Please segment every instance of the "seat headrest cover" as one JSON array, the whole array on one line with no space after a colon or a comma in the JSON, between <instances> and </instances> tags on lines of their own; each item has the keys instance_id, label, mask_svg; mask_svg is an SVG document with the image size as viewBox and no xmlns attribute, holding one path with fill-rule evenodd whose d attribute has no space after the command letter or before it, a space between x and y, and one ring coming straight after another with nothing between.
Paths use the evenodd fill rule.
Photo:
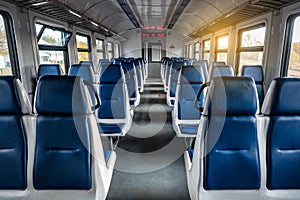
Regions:
<instances>
[{"instance_id":1,"label":"seat headrest cover","mask_svg":"<svg viewBox=\"0 0 300 200\"><path fill-rule=\"evenodd\" d=\"M300 115L300 95L298 91L299 91L300 87L300 78L276 78L271 84L265 98L262 108L262 113L266 115Z\"/></svg>"},{"instance_id":2,"label":"seat headrest cover","mask_svg":"<svg viewBox=\"0 0 300 200\"><path fill-rule=\"evenodd\" d=\"M213 71L211 79L222 76L234 76L234 72L232 67L230 66L217 66L219 67L215 67Z\"/></svg>"},{"instance_id":3,"label":"seat headrest cover","mask_svg":"<svg viewBox=\"0 0 300 200\"><path fill-rule=\"evenodd\" d=\"M123 83L125 81L124 74L124 73L120 65L115 64L111 64L103 71L102 71L100 79L100 83Z\"/></svg>"},{"instance_id":4,"label":"seat headrest cover","mask_svg":"<svg viewBox=\"0 0 300 200\"><path fill-rule=\"evenodd\" d=\"M181 84L185 84L189 83L194 84L202 84L204 83L204 79L202 71L199 67L193 66L183 66L181 69L180 77L179 79Z\"/></svg>"},{"instance_id":5,"label":"seat headrest cover","mask_svg":"<svg viewBox=\"0 0 300 200\"><path fill-rule=\"evenodd\" d=\"M217 77L212 80L209 90L207 101L205 105L204 112L205 115L219 115L223 116L228 115L254 115L258 113L259 105L257 93L255 84L252 78L248 77Z\"/></svg>"},{"instance_id":6,"label":"seat headrest cover","mask_svg":"<svg viewBox=\"0 0 300 200\"><path fill-rule=\"evenodd\" d=\"M257 84L262 84L264 83L264 79L263 70L262 66L258 65L254 65L252 66L243 66L242 71L242 76L245 76L252 77Z\"/></svg>"},{"instance_id":7,"label":"seat headrest cover","mask_svg":"<svg viewBox=\"0 0 300 200\"><path fill-rule=\"evenodd\" d=\"M30 114L32 110L31 105L26 92L22 85L22 84L18 78L14 76L0 76L0 89L1 93L0 110L0 115L10 115L15 114L19 115L24 114Z\"/></svg>"},{"instance_id":8,"label":"seat headrest cover","mask_svg":"<svg viewBox=\"0 0 300 200\"><path fill-rule=\"evenodd\" d=\"M224 66L227 64L224 62L213 62L212 65L213 67Z\"/></svg>"},{"instance_id":9,"label":"seat headrest cover","mask_svg":"<svg viewBox=\"0 0 300 200\"><path fill-rule=\"evenodd\" d=\"M180 69L183 65L184 67L184 62L173 62L172 67L173 71L174 70Z\"/></svg>"},{"instance_id":10,"label":"seat headrest cover","mask_svg":"<svg viewBox=\"0 0 300 200\"><path fill-rule=\"evenodd\" d=\"M62 77L54 76L42 76L38 83L35 100L35 104L36 112L40 115L87 115L92 113L91 108L91 102L88 91L86 87L83 83L83 81L80 77L72 76L60 76Z\"/></svg>"},{"instance_id":11,"label":"seat headrest cover","mask_svg":"<svg viewBox=\"0 0 300 200\"><path fill-rule=\"evenodd\" d=\"M83 79L89 82L94 83L94 73L92 68L91 65L85 64L74 64L70 66L69 76L79 76Z\"/></svg>"},{"instance_id":12,"label":"seat headrest cover","mask_svg":"<svg viewBox=\"0 0 300 200\"><path fill-rule=\"evenodd\" d=\"M62 72L61 68L59 64L42 64L39 66L38 73L38 77L37 77L38 79L43 76L46 75L54 75L61 76L62 74Z\"/></svg>"}]
</instances>

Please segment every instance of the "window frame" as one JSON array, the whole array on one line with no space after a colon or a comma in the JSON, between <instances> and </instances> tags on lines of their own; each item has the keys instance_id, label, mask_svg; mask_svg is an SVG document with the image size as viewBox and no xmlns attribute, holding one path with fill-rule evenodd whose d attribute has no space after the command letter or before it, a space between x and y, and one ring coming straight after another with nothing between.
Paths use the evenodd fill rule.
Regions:
<instances>
[{"instance_id":1,"label":"window frame","mask_svg":"<svg viewBox=\"0 0 300 200\"><path fill-rule=\"evenodd\" d=\"M40 64L40 58L39 51L62 51L64 56L64 60L65 66L64 65L65 71L65 73L67 73L69 69L70 62L69 61L69 54L68 45L73 34L71 31L67 31L67 30L61 27L57 26L57 27L53 25L49 25L43 22L39 21L35 21L34 23L34 27L37 25L35 24L39 24L43 26L38 34L37 32L36 32L36 36L38 51L38 61ZM56 30L70 34L69 38L66 40L66 44L62 46L48 45L44 45L38 44L46 28L53 29L51 30ZM34 30L36 31L36 29Z\"/></svg>"},{"instance_id":2,"label":"window frame","mask_svg":"<svg viewBox=\"0 0 300 200\"><path fill-rule=\"evenodd\" d=\"M6 38L7 42L9 55L12 73L13 76L17 76L21 81L21 76L20 72L18 55L17 46L15 35L14 25L13 23L13 19L10 13L6 11L2 10L0 10L0 15L3 17L6 34Z\"/></svg>"},{"instance_id":3,"label":"window frame","mask_svg":"<svg viewBox=\"0 0 300 200\"><path fill-rule=\"evenodd\" d=\"M109 55L109 53L113 54L112 55L112 56L113 57L109 58L109 56L108 57L108 59L111 59L115 58L114 57L114 42L110 41L108 41L107 44L107 54ZM111 50L110 51L108 47L111 42L112 46Z\"/></svg>"},{"instance_id":4,"label":"window frame","mask_svg":"<svg viewBox=\"0 0 300 200\"><path fill-rule=\"evenodd\" d=\"M103 59L107 58L106 57L105 52L105 40L100 38L96 37L96 56L98 60L98 53L103 53ZM101 50L97 48L97 41L102 41L102 50Z\"/></svg>"},{"instance_id":5,"label":"window frame","mask_svg":"<svg viewBox=\"0 0 300 200\"><path fill-rule=\"evenodd\" d=\"M200 53L201 45L199 41L198 42L194 44L194 59L195 59L199 60L200 58ZM197 52L197 45L199 45L199 49ZM198 54L198 58L196 58L196 54Z\"/></svg>"},{"instance_id":6,"label":"window frame","mask_svg":"<svg viewBox=\"0 0 300 200\"><path fill-rule=\"evenodd\" d=\"M256 25L240 29L238 32L238 46L236 51L237 55L237 59L236 64L237 67L235 68L236 72L236 74L238 74L240 69L239 70L240 60L240 55L241 53L250 52L250 53L255 52L261 52L265 53L266 37L267 31L267 27L266 23L259 23L261 24L256 24ZM241 47L242 43L242 33L248 31L254 30L257 29L262 28L265 27L266 29L265 35L264 46L245 47ZM262 62L264 62L263 60Z\"/></svg>"},{"instance_id":7,"label":"window frame","mask_svg":"<svg viewBox=\"0 0 300 200\"><path fill-rule=\"evenodd\" d=\"M204 59L205 56L203 56L207 53L209 53L210 55L211 51L211 39L210 38L202 41L203 45L202 58L203 61ZM209 50L205 50L205 42L207 42L210 41L210 49ZM210 62L210 60L207 61Z\"/></svg>"},{"instance_id":8,"label":"window frame","mask_svg":"<svg viewBox=\"0 0 300 200\"><path fill-rule=\"evenodd\" d=\"M282 57L282 61L281 65L280 76L288 77L289 64L290 60L291 48L290 48L292 44L293 34L295 21L297 17L300 17L300 13L296 13L291 15L287 18L287 19L285 35L284 36L284 40Z\"/></svg>"},{"instance_id":9,"label":"window frame","mask_svg":"<svg viewBox=\"0 0 300 200\"><path fill-rule=\"evenodd\" d=\"M222 34L215 37L215 61L219 61L217 60L218 54L219 53L227 53L227 59L226 63L228 63L228 55L229 51L230 37L229 33L224 33L226 34ZM219 39L224 37L228 37L228 48L226 49L218 49Z\"/></svg>"},{"instance_id":10,"label":"window frame","mask_svg":"<svg viewBox=\"0 0 300 200\"><path fill-rule=\"evenodd\" d=\"M78 53L83 52L87 52L88 54L88 58L90 62L91 58L91 54L92 48L91 39L90 35L79 32L76 32L75 37L76 44L77 54L77 59L79 63ZM77 35L82 37L86 37L88 42L87 41L88 48L78 48L77 45L77 41L76 37Z\"/></svg>"}]
</instances>

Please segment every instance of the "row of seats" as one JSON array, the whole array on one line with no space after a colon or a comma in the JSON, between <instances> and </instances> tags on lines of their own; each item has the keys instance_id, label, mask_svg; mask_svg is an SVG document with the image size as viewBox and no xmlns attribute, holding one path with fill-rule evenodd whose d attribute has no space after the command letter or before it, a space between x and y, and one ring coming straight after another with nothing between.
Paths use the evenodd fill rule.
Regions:
<instances>
[{"instance_id":1,"label":"row of seats","mask_svg":"<svg viewBox=\"0 0 300 200\"><path fill-rule=\"evenodd\" d=\"M86 84L80 77L72 76L44 76L39 79L35 97L34 114L26 93L18 78L11 76L0 76L0 86L3 99L0 103L0 130L1 134L0 153L0 177L0 199L71 199L105 199L110 185L113 169L116 159L115 151L104 151L98 129L94 113L95 105L92 104Z\"/></svg>"},{"instance_id":2,"label":"row of seats","mask_svg":"<svg viewBox=\"0 0 300 200\"><path fill-rule=\"evenodd\" d=\"M162 66L171 60L171 65L170 69L174 68L176 70L171 70L169 76L169 86L167 90L167 104L171 106L175 105L173 111L172 117L173 121L173 127L178 137L195 137L197 133L199 119L200 121L201 112L198 107L203 107L203 103L205 95L205 89L199 96L197 100L197 106L194 104L197 94L201 87L209 83L213 78L223 76L234 76L234 71L232 67L227 65L223 62L214 62L209 70L207 61L194 61L192 66L185 66L183 62L172 62L172 59L164 58L166 60L162 60ZM255 81L259 96L260 101L260 105L264 98L263 83L264 85L262 67L260 66L243 66L242 75L252 77ZM167 70L165 74L169 74Z\"/></svg>"},{"instance_id":3,"label":"row of seats","mask_svg":"<svg viewBox=\"0 0 300 200\"><path fill-rule=\"evenodd\" d=\"M202 116L199 123L199 128L194 147L194 152L186 151L184 154L189 192L192 199L299 199L300 191L300 167L299 154L300 143L298 131L299 127L300 101L300 96L295 93L300 87L300 78L277 78L272 82L262 106L261 115L259 115L259 104L257 87L252 77L218 77L211 80Z\"/></svg>"},{"instance_id":4,"label":"row of seats","mask_svg":"<svg viewBox=\"0 0 300 200\"><path fill-rule=\"evenodd\" d=\"M100 97L101 105L96 114L99 129L100 133L106 136L123 136L128 132L131 127L133 115L133 111L130 107L135 107L139 105L140 101L140 92L142 91L146 76L145 71L145 60L141 58L133 59L135 58L119 58L112 61L106 60L100 60L99 65L100 70L98 77L95 73L95 71L91 62L80 62L79 64L75 64L70 67L68 76L80 76L93 87L89 87L89 91L93 104L96 100L95 95L95 87ZM61 75L61 70L59 65L40 65L38 75L40 77L44 75Z\"/></svg>"}]
</instances>

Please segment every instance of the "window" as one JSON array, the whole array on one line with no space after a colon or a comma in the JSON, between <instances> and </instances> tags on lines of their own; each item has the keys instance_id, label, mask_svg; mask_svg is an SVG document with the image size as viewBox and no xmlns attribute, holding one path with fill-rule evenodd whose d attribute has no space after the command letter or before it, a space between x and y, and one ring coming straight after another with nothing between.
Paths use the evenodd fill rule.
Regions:
<instances>
[{"instance_id":1,"label":"window","mask_svg":"<svg viewBox=\"0 0 300 200\"><path fill-rule=\"evenodd\" d=\"M108 49L107 47L108 54L108 58L110 61L113 57L114 59L113 45L113 43L112 42L108 42Z\"/></svg>"},{"instance_id":2,"label":"window","mask_svg":"<svg viewBox=\"0 0 300 200\"><path fill-rule=\"evenodd\" d=\"M227 35L223 36L221 36L217 37L216 50L216 61L220 62L222 61L226 63L227 63L228 59L228 54L229 40L229 36Z\"/></svg>"},{"instance_id":3,"label":"window","mask_svg":"<svg viewBox=\"0 0 300 200\"><path fill-rule=\"evenodd\" d=\"M104 40L100 39L96 39L96 49L97 53L96 51L98 62L100 59L104 59L105 58L105 54L103 53L105 53L104 48Z\"/></svg>"},{"instance_id":4,"label":"window","mask_svg":"<svg viewBox=\"0 0 300 200\"><path fill-rule=\"evenodd\" d=\"M35 25L37 36L38 45L39 53L39 58L40 64L60 64L64 73L68 70L66 66L69 66L68 62L67 49L67 45L71 37L72 33L65 30L66 29L55 27L50 26L37 22Z\"/></svg>"},{"instance_id":5,"label":"window","mask_svg":"<svg viewBox=\"0 0 300 200\"><path fill-rule=\"evenodd\" d=\"M120 57L120 46L121 45L117 44L115 46L115 57L118 58Z\"/></svg>"},{"instance_id":6,"label":"window","mask_svg":"<svg viewBox=\"0 0 300 200\"><path fill-rule=\"evenodd\" d=\"M210 40L204 40L203 43L203 60L207 60L210 64L210 56L211 42Z\"/></svg>"},{"instance_id":7,"label":"window","mask_svg":"<svg viewBox=\"0 0 300 200\"><path fill-rule=\"evenodd\" d=\"M193 45L191 44L189 45L188 46L188 56L189 58L193 58Z\"/></svg>"},{"instance_id":8,"label":"window","mask_svg":"<svg viewBox=\"0 0 300 200\"><path fill-rule=\"evenodd\" d=\"M247 65L262 65L263 63L264 47L265 40L266 28L264 24L260 25L242 30L239 33L239 42L238 55L239 53L238 61L239 71L237 72L241 73L242 66Z\"/></svg>"},{"instance_id":9,"label":"window","mask_svg":"<svg viewBox=\"0 0 300 200\"><path fill-rule=\"evenodd\" d=\"M6 12L0 10L0 75L13 75L20 76L18 68L18 59L17 55L16 44L14 38L13 39L14 34L11 16Z\"/></svg>"},{"instance_id":10,"label":"window","mask_svg":"<svg viewBox=\"0 0 300 200\"><path fill-rule=\"evenodd\" d=\"M195 55L194 57L196 60L200 60L200 43L199 42L195 44Z\"/></svg>"},{"instance_id":11,"label":"window","mask_svg":"<svg viewBox=\"0 0 300 200\"><path fill-rule=\"evenodd\" d=\"M295 77L300 77L300 15L298 14L290 17L288 20L285 39L283 62L283 68L282 75L286 76Z\"/></svg>"},{"instance_id":12,"label":"window","mask_svg":"<svg viewBox=\"0 0 300 200\"><path fill-rule=\"evenodd\" d=\"M90 38L89 36L77 33L76 36L77 53L78 58L78 62L83 61L89 61L90 59L91 46L90 43Z\"/></svg>"}]
</instances>

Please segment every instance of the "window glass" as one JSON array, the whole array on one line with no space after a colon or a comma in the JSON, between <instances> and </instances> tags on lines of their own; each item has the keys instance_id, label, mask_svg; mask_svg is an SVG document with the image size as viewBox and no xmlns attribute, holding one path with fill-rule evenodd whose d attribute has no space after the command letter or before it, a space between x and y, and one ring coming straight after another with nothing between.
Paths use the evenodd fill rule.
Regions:
<instances>
[{"instance_id":1,"label":"window glass","mask_svg":"<svg viewBox=\"0 0 300 200\"><path fill-rule=\"evenodd\" d=\"M238 49L239 56L238 73L241 74L242 66L247 65L263 65L264 47L266 29L265 25L260 25L255 27L241 31L239 35L240 45Z\"/></svg>"},{"instance_id":2,"label":"window glass","mask_svg":"<svg viewBox=\"0 0 300 200\"><path fill-rule=\"evenodd\" d=\"M219 37L217 41L217 49L220 50L224 50L228 49L229 43L229 36L222 36L224 37Z\"/></svg>"},{"instance_id":3,"label":"window glass","mask_svg":"<svg viewBox=\"0 0 300 200\"><path fill-rule=\"evenodd\" d=\"M241 47L251 47L260 46L264 46L265 37L266 27L262 27L260 28L254 29L247 31L242 32L241 37Z\"/></svg>"},{"instance_id":4,"label":"window glass","mask_svg":"<svg viewBox=\"0 0 300 200\"><path fill-rule=\"evenodd\" d=\"M200 43L196 43L195 46L195 51L198 52L200 51Z\"/></svg>"},{"instance_id":5,"label":"window glass","mask_svg":"<svg viewBox=\"0 0 300 200\"><path fill-rule=\"evenodd\" d=\"M189 58L192 58L193 54L193 45L191 43L189 46Z\"/></svg>"},{"instance_id":6,"label":"window glass","mask_svg":"<svg viewBox=\"0 0 300 200\"><path fill-rule=\"evenodd\" d=\"M104 41L99 39L96 39L96 47L97 51L104 51Z\"/></svg>"},{"instance_id":7,"label":"window glass","mask_svg":"<svg viewBox=\"0 0 300 200\"><path fill-rule=\"evenodd\" d=\"M65 63L68 62L68 58L66 58L67 46L72 34L61 28L49 26L38 22L35 25L37 36L41 35L38 39L39 58L40 64L60 64L63 71L65 73L67 69L68 64Z\"/></svg>"},{"instance_id":8,"label":"window glass","mask_svg":"<svg viewBox=\"0 0 300 200\"><path fill-rule=\"evenodd\" d=\"M3 16L0 13L0 75L13 75L12 70L10 57L8 43L6 32L5 23Z\"/></svg>"},{"instance_id":9,"label":"window glass","mask_svg":"<svg viewBox=\"0 0 300 200\"><path fill-rule=\"evenodd\" d=\"M228 53L217 53L217 61L219 62L223 62L227 63L228 61Z\"/></svg>"},{"instance_id":10,"label":"window glass","mask_svg":"<svg viewBox=\"0 0 300 200\"><path fill-rule=\"evenodd\" d=\"M296 17L294 22L293 29L293 34L291 43L290 47L290 51L288 69L288 74L286 75L293 77L300 77L300 17Z\"/></svg>"},{"instance_id":11,"label":"window glass","mask_svg":"<svg viewBox=\"0 0 300 200\"><path fill-rule=\"evenodd\" d=\"M108 59L110 60L114 57L113 52L113 43L112 42L108 42L107 48L108 47L107 49L108 53Z\"/></svg>"},{"instance_id":12,"label":"window glass","mask_svg":"<svg viewBox=\"0 0 300 200\"><path fill-rule=\"evenodd\" d=\"M77 48L80 49L89 49L89 41L87 36L76 35L76 40Z\"/></svg>"},{"instance_id":13,"label":"window glass","mask_svg":"<svg viewBox=\"0 0 300 200\"><path fill-rule=\"evenodd\" d=\"M115 57L118 58L119 58L120 50L119 44L116 44L115 47Z\"/></svg>"},{"instance_id":14,"label":"window glass","mask_svg":"<svg viewBox=\"0 0 300 200\"><path fill-rule=\"evenodd\" d=\"M64 73L65 73L65 67L64 52L62 51L53 51L49 50L43 51L45 50L40 50L39 52L40 64L60 64Z\"/></svg>"},{"instance_id":15,"label":"window glass","mask_svg":"<svg viewBox=\"0 0 300 200\"><path fill-rule=\"evenodd\" d=\"M209 40L205 41L204 42L204 51L210 51L211 45L211 41Z\"/></svg>"}]
</instances>

